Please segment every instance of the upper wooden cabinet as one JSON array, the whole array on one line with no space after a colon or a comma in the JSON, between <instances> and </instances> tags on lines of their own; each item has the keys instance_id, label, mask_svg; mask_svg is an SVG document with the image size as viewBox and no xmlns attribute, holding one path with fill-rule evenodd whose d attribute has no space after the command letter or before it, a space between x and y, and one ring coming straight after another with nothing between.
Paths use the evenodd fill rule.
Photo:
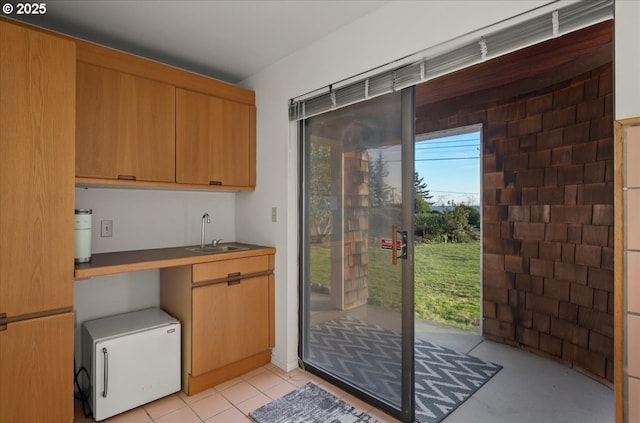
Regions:
<instances>
[{"instance_id":1,"label":"upper wooden cabinet","mask_svg":"<svg viewBox=\"0 0 640 423\"><path fill-rule=\"evenodd\" d=\"M82 177L146 181L173 182L175 177L175 149L174 144L175 88L171 85L84 63L77 63L77 83L76 176Z\"/></svg>"},{"instance_id":2,"label":"upper wooden cabinet","mask_svg":"<svg viewBox=\"0 0 640 423\"><path fill-rule=\"evenodd\" d=\"M255 160L253 156L252 126L256 109L252 106L182 89L176 89L176 183L230 186L255 186Z\"/></svg>"},{"instance_id":3,"label":"upper wooden cabinet","mask_svg":"<svg viewBox=\"0 0 640 423\"><path fill-rule=\"evenodd\" d=\"M99 185L202 189L250 190L255 188L255 94L249 90L119 51L76 40L78 56L77 75L77 139L76 184L81 185Z\"/></svg>"}]
</instances>

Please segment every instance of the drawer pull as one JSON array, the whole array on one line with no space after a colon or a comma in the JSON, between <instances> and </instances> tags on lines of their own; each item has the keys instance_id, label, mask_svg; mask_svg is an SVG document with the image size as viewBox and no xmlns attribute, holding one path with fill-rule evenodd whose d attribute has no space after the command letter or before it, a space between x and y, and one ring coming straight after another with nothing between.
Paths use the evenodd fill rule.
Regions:
<instances>
[{"instance_id":1,"label":"drawer pull","mask_svg":"<svg viewBox=\"0 0 640 423\"><path fill-rule=\"evenodd\" d=\"M235 272L233 273L228 273L227 277L228 281L227 282L228 286L240 284L241 278L241 272Z\"/></svg>"},{"instance_id":2,"label":"drawer pull","mask_svg":"<svg viewBox=\"0 0 640 423\"><path fill-rule=\"evenodd\" d=\"M273 274L273 270L265 270L262 271L247 273L238 276L228 277L230 276L211 279L203 280L196 282L192 282L192 287L196 288L216 284L220 284L224 283L231 284L235 284L239 283L242 279L249 279L257 277L269 275ZM234 274L229 275L238 275L238 273Z\"/></svg>"},{"instance_id":3,"label":"drawer pull","mask_svg":"<svg viewBox=\"0 0 640 423\"><path fill-rule=\"evenodd\" d=\"M209 185L222 185L222 181L209 181Z\"/></svg>"},{"instance_id":4,"label":"drawer pull","mask_svg":"<svg viewBox=\"0 0 640 423\"><path fill-rule=\"evenodd\" d=\"M136 180L136 176L134 175L118 175L117 179L122 180L129 180L134 181Z\"/></svg>"}]
</instances>

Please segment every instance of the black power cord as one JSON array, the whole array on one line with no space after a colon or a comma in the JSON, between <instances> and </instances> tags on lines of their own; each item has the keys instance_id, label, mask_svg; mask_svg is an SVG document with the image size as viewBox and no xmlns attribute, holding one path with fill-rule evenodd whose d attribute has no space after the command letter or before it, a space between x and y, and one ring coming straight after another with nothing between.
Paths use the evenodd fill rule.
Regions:
<instances>
[{"instance_id":1,"label":"black power cord","mask_svg":"<svg viewBox=\"0 0 640 423\"><path fill-rule=\"evenodd\" d=\"M85 397L85 391L81 387L79 381L79 377L83 371L86 375L88 381L90 381L90 377L87 369L82 365L75 374L74 377L74 382L76 386L78 391L78 395L74 395L74 398L80 400L82 404L83 412L84 417L89 418L93 417L93 413L91 407L89 403L89 398L87 394ZM74 370L75 368L75 356L74 358Z\"/></svg>"}]
</instances>

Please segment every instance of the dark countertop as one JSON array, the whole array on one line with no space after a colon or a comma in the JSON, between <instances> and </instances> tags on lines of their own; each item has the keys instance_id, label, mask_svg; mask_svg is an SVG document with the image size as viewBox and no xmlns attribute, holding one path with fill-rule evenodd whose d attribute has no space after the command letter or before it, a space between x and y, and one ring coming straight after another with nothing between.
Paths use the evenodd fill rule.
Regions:
<instances>
[{"instance_id":1,"label":"dark countertop","mask_svg":"<svg viewBox=\"0 0 640 423\"><path fill-rule=\"evenodd\" d=\"M75 279L136 271L195 264L255 256L275 253L275 248L243 243L225 243L220 246L230 245L242 247L245 249L232 251L201 253L186 250L191 246L187 246L153 249L126 251L92 254L91 262L75 264Z\"/></svg>"}]
</instances>

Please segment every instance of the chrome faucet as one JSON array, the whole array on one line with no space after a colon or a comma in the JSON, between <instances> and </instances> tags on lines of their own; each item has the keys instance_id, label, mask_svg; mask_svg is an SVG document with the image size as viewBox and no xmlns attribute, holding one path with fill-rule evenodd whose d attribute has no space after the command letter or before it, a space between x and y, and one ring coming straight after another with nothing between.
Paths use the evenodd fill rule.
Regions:
<instances>
[{"instance_id":1,"label":"chrome faucet","mask_svg":"<svg viewBox=\"0 0 640 423\"><path fill-rule=\"evenodd\" d=\"M202 217L201 239L201 241L200 248L204 249L205 245L205 222L210 225L211 221L210 217L208 213L204 213Z\"/></svg>"}]
</instances>

